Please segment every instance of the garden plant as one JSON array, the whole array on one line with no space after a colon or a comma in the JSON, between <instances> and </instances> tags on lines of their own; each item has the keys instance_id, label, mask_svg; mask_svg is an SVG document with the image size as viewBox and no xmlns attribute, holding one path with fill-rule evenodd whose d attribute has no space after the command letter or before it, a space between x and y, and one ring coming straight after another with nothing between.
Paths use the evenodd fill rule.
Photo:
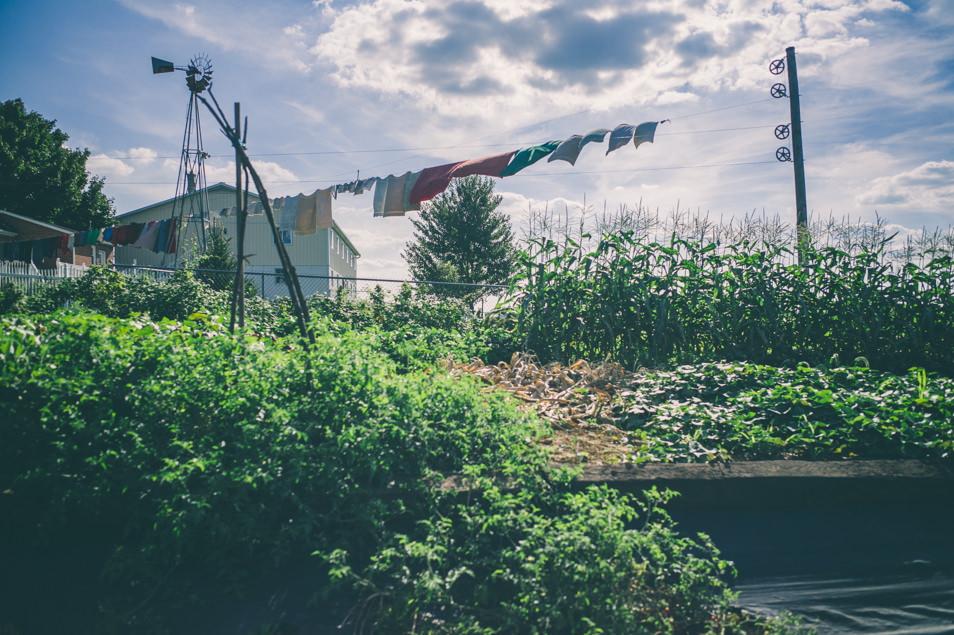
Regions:
<instances>
[{"instance_id":1,"label":"garden plant","mask_svg":"<svg viewBox=\"0 0 954 635\"><path fill-rule=\"evenodd\" d=\"M258 579L294 568L305 576L330 624L376 633L784 633L796 628L784 620L748 615L733 607L732 566L705 535L685 536L664 510L673 493L650 490L638 497L573 483L574 467L553 465L542 441L552 430L515 398L474 378L447 373L447 360L499 362L519 351L547 362L612 360L630 375L599 413L630 437L631 461L916 458L950 462L954 421L952 260L938 251L921 260L892 261L883 243L854 248L818 245L796 264L783 243L692 239L674 232L662 243L629 226L558 241L536 236L523 253L523 267L502 310L484 319L464 302L403 289L396 295L312 297L314 347L298 337L288 302L250 298L245 331L227 332L228 295L185 271L162 283L101 268L29 296L4 287L0 331L0 515L0 551L17 565L0 576L23 576L46 559L83 553L82 581L91 603L85 630L108 633L188 632L194 610L248 593ZM31 632L15 611L2 611L0 632L9 635ZM281 625L261 623L258 633L281 633Z\"/></svg>"}]
</instances>

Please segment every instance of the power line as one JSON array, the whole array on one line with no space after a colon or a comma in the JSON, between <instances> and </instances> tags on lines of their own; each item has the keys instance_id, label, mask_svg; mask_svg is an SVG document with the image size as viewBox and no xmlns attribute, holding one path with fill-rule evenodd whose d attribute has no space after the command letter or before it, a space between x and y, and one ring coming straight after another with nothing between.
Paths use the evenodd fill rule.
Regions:
<instances>
[{"instance_id":1,"label":"power line","mask_svg":"<svg viewBox=\"0 0 954 635\"><path fill-rule=\"evenodd\" d=\"M730 167L773 164L783 165L775 160L738 162L690 165L674 166L662 166L639 168L607 170L546 172L530 174L522 173L521 177L563 176L571 175L646 172L692 169L701 169L721 167ZM333 179L323 177L319 178L294 180L275 180L270 182L276 184L319 183L332 181ZM170 185L170 182L110 182L109 185Z\"/></svg>"},{"instance_id":2,"label":"power line","mask_svg":"<svg viewBox=\"0 0 954 635\"><path fill-rule=\"evenodd\" d=\"M437 150L472 149L481 148L512 147L519 147L527 143L513 142L511 143L479 144L411 147L403 148L380 148L348 150L335 150L300 152L247 153L251 157L313 156L320 155L335 155L396 152L411 152L418 153ZM749 126L681 131L672 131L662 130L657 132L655 136L667 136L712 133L759 129L775 125L773 123ZM162 156L152 157L130 156L105 156L109 159L134 161L141 160L177 159L179 156ZM211 155L207 158L231 158L232 155Z\"/></svg>"}]
</instances>

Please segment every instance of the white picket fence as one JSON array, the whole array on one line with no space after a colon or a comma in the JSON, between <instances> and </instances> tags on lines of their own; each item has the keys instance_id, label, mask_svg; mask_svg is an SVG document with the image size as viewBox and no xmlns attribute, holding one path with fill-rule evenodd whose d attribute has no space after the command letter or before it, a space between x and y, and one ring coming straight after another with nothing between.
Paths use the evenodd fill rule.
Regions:
<instances>
[{"instance_id":1,"label":"white picket fence","mask_svg":"<svg viewBox=\"0 0 954 635\"><path fill-rule=\"evenodd\" d=\"M58 263L55 269L39 269L31 263L0 261L0 284L11 283L17 286L27 295L31 294L41 288L58 282L63 279L80 277L87 271L88 267L69 263Z\"/></svg>"}]
</instances>

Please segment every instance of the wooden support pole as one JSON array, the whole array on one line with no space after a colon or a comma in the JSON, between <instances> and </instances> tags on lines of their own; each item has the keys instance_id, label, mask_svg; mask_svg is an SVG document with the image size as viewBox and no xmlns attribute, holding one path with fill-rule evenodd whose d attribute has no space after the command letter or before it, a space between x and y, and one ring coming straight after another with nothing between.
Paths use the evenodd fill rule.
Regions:
<instances>
[{"instance_id":1,"label":"wooden support pole","mask_svg":"<svg viewBox=\"0 0 954 635\"><path fill-rule=\"evenodd\" d=\"M308 327L309 319L307 305L295 269L285 248L269 202L267 193L259 175L252 165L239 137L235 134L235 130L229 125L210 90L209 94L216 106L216 110L202 95L197 95L219 124L222 131L231 141L239 159L251 175L268 221L271 227L274 241L282 265L299 328L302 335L311 345L315 344L314 335Z\"/></svg>"},{"instance_id":2,"label":"wooden support pole","mask_svg":"<svg viewBox=\"0 0 954 635\"><path fill-rule=\"evenodd\" d=\"M239 154L236 149L235 163L236 169L236 219L237 243L236 247L237 259L237 268L233 286L230 327L230 331L234 332L237 313L237 321L240 329L244 328L245 296L245 257L244 248L247 217L247 209L243 203L242 188L243 163ZM241 128L240 103L236 101L234 105L235 117L235 124L234 131L235 137L241 139Z\"/></svg>"},{"instance_id":3,"label":"wooden support pole","mask_svg":"<svg viewBox=\"0 0 954 635\"><path fill-rule=\"evenodd\" d=\"M803 262L803 252L809 241L805 179L800 110L799 93L794 46L786 49L789 88L795 186L796 204L796 233L799 258Z\"/></svg>"}]
</instances>

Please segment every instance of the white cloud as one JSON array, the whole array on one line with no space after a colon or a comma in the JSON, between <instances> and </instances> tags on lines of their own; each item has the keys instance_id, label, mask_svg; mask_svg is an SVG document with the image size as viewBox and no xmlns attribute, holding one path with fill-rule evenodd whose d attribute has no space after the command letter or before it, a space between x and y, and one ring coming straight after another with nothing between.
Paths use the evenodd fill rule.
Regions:
<instances>
[{"instance_id":1,"label":"white cloud","mask_svg":"<svg viewBox=\"0 0 954 635\"><path fill-rule=\"evenodd\" d=\"M130 159L138 161L137 165L142 166L149 165L158 157L158 153L154 150L150 148L140 147L131 148L128 152Z\"/></svg>"},{"instance_id":2,"label":"white cloud","mask_svg":"<svg viewBox=\"0 0 954 635\"><path fill-rule=\"evenodd\" d=\"M252 163L267 189L269 196L287 195L298 188L294 193L301 193L300 188L309 189L293 172L274 162L257 160L253 156ZM235 161L220 163L214 160L206 163L205 167L207 184L212 184L220 182L235 184ZM251 190L254 191L254 185L250 185ZM309 193L317 188L311 187ZM280 195L279 192L287 192Z\"/></svg>"},{"instance_id":3,"label":"white cloud","mask_svg":"<svg viewBox=\"0 0 954 635\"><path fill-rule=\"evenodd\" d=\"M153 164L158 155L156 151L150 148L142 147L132 148L116 157L111 157L106 154L92 154L87 161L87 168L90 173L104 177L108 180L129 177L138 171L141 173Z\"/></svg>"},{"instance_id":4,"label":"white cloud","mask_svg":"<svg viewBox=\"0 0 954 635\"><path fill-rule=\"evenodd\" d=\"M952 11L950 0L928 0L927 5L927 18L934 24L939 24L954 25L954 11Z\"/></svg>"},{"instance_id":5,"label":"white cloud","mask_svg":"<svg viewBox=\"0 0 954 635\"><path fill-rule=\"evenodd\" d=\"M333 22L310 49L317 59L334 67L332 78L341 85L415 101L423 108L444 116L471 116L517 126L545 108L559 114L659 102L661 94L668 104L702 90L749 89L764 84L767 61L782 55L787 43L798 44L811 52L813 61L805 65L810 73L824 61L845 56L868 45L868 39L854 33L861 18L868 24L885 11L908 11L906 5L892 0L831 1L803 0L729 0L720 3L670 2L633 6L609 1L596 8L581 7L571 0L517 3L490 0L469 4L431 0L376 0L336 11Z\"/></svg>"},{"instance_id":6,"label":"white cloud","mask_svg":"<svg viewBox=\"0 0 954 635\"><path fill-rule=\"evenodd\" d=\"M287 101L285 103L303 115L306 121L310 124L320 124L325 122L326 116L324 111L312 105L303 103L296 101Z\"/></svg>"},{"instance_id":7,"label":"white cloud","mask_svg":"<svg viewBox=\"0 0 954 635\"><path fill-rule=\"evenodd\" d=\"M910 170L874 180L866 191L858 196L859 204L881 207L896 207L903 206L913 212L926 213L949 214L954 210L954 161L928 161Z\"/></svg>"},{"instance_id":8,"label":"white cloud","mask_svg":"<svg viewBox=\"0 0 954 635\"><path fill-rule=\"evenodd\" d=\"M533 15L542 11L558 3L553 0L521 0L518 2L511 0L484 0L484 4L493 10L497 15L506 20Z\"/></svg>"},{"instance_id":9,"label":"white cloud","mask_svg":"<svg viewBox=\"0 0 954 635\"><path fill-rule=\"evenodd\" d=\"M134 172L135 168L119 159L112 158L102 154L92 155L87 159L87 169L90 173L107 178L128 176Z\"/></svg>"}]
</instances>

